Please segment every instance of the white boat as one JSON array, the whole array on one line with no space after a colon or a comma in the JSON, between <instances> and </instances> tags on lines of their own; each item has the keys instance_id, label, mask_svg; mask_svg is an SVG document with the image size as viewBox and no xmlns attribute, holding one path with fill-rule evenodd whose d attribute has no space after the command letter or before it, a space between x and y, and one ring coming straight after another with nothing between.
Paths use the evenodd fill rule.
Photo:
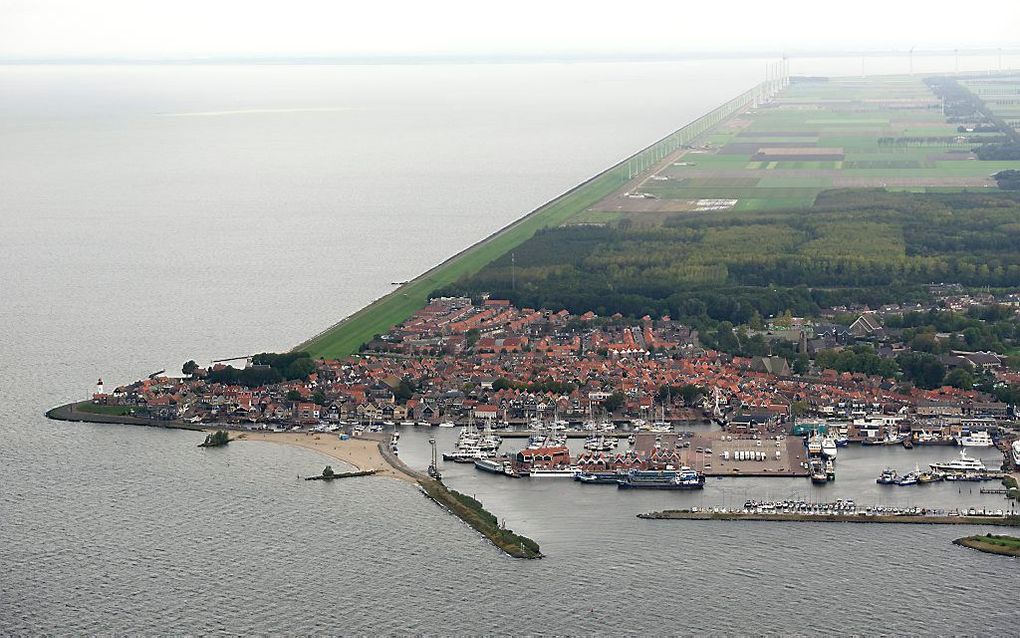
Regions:
<instances>
[{"instance_id":1,"label":"white boat","mask_svg":"<svg viewBox=\"0 0 1020 638\"><path fill-rule=\"evenodd\" d=\"M488 472L498 474L504 474L505 464L504 460L499 460L486 458L474 459L474 464L477 469Z\"/></svg>"},{"instance_id":2,"label":"white boat","mask_svg":"<svg viewBox=\"0 0 1020 638\"><path fill-rule=\"evenodd\" d=\"M455 424L451 421L446 421L439 423L438 427L445 428L451 428L455 427Z\"/></svg>"},{"instance_id":3,"label":"white boat","mask_svg":"<svg viewBox=\"0 0 1020 638\"><path fill-rule=\"evenodd\" d=\"M529 475L533 478L573 478L578 473L578 469L571 466L565 467L555 467L551 468L541 467L534 467L530 469Z\"/></svg>"},{"instance_id":4,"label":"white boat","mask_svg":"<svg viewBox=\"0 0 1020 638\"><path fill-rule=\"evenodd\" d=\"M965 449L960 451L960 458L952 461L935 463L930 464L930 468L935 471L948 472L984 472L986 468L982 461L968 457Z\"/></svg>"},{"instance_id":5,"label":"white boat","mask_svg":"<svg viewBox=\"0 0 1020 638\"><path fill-rule=\"evenodd\" d=\"M1020 439L1012 443L1011 447L1011 451L1013 459L1015 465L1020 466Z\"/></svg>"},{"instance_id":6,"label":"white boat","mask_svg":"<svg viewBox=\"0 0 1020 638\"><path fill-rule=\"evenodd\" d=\"M835 440L830 437L824 437L821 442L821 454L831 459L836 457L837 453L837 446Z\"/></svg>"},{"instance_id":7,"label":"white boat","mask_svg":"<svg viewBox=\"0 0 1020 638\"><path fill-rule=\"evenodd\" d=\"M958 444L964 447L992 447L994 444L989 434L983 430L978 432L973 432L968 435L961 436L957 440Z\"/></svg>"},{"instance_id":8,"label":"white boat","mask_svg":"<svg viewBox=\"0 0 1020 638\"><path fill-rule=\"evenodd\" d=\"M807 445L808 455L816 456L822 453L822 444L821 440L817 435L813 435L809 440Z\"/></svg>"}]
</instances>

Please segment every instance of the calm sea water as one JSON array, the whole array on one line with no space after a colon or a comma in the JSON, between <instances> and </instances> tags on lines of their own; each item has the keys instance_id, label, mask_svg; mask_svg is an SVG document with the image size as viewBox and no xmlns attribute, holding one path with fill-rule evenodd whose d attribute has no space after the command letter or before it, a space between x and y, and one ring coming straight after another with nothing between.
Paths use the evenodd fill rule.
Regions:
<instances>
[{"instance_id":1,"label":"calm sea water","mask_svg":"<svg viewBox=\"0 0 1020 638\"><path fill-rule=\"evenodd\" d=\"M860 502L1004 506L1003 501L949 485L879 491L873 476L888 463L905 470L953 452L948 450L843 451L838 482L820 489L798 480L713 480L703 494L619 494L614 489L555 481L508 481L456 465L446 472L453 487L477 496L509 526L540 541L548 558L530 563L506 559L469 529L403 484L374 478L312 485L295 478L320 471L326 460L310 452L254 443L199 452L197 434L46 421L44 409L87 394L99 375L112 385L195 360L286 348L581 180L758 81L764 62L732 60L677 63L379 67L0 67L0 512L0 633L757 633L1015 633L1015 595L1005 586L1015 561L956 548L949 540L981 529L640 521L639 512L695 504L735 504L747 498L854 497ZM860 72L860 60L795 61L795 73ZM426 464L428 433L407 431L401 452L412 465Z\"/></svg>"}]
</instances>

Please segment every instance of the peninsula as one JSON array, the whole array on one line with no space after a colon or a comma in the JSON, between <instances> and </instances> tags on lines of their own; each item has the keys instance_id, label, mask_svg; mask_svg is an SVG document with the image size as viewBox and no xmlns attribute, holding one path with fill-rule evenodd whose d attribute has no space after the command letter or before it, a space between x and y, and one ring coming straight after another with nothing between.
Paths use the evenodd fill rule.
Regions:
<instances>
[{"instance_id":1,"label":"peninsula","mask_svg":"<svg viewBox=\"0 0 1020 638\"><path fill-rule=\"evenodd\" d=\"M769 79L481 241L289 352L255 354L241 365L185 363L181 376L160 374L107 390L101 380L91 400L50 410L53 418L201 429L224 427L242 432L236 440L279 442L315 450L366 471L410 482L512 556L540 557L538 545L501 527L480 503L444 486L436 461L428 474L409 469L396 456L397 427L465 426L454 450L443 457L508 477L563 477L640 489L705 489L704 476L802 477L818 484L837 479L836 447L847 445L952 445L998 447L1003 470L967 458L900 476L891 468L878 479L887 484L998 479L1020 466L1016 405L1020 402L1020 147L1008 96L1020 90L1020 75L957 77L790 78L779 64ZM667 512L650 518L744 519L954 523L1014 519L1003 513L836 515L822 512ZM529 439L521 450L499 455L502 442L518 436ZM565 445L567 436L585 437L584 452L574 453ZM692 433L686 424L715 422L712 432Z\"/></svg>"}]
</instances>

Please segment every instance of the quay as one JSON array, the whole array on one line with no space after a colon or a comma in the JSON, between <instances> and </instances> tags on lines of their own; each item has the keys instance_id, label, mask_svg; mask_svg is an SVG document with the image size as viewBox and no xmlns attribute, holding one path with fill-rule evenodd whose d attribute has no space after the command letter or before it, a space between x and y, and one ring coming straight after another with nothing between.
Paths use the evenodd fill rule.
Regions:
<instances>
[{"instance_id":1,"label":"quay","mask_svg":"<svg viewBox=\"0 0 1020 638\"><path fill-rule=\"evenodd\" d=\"M807 477L810 471L805 467L807 460L807 451L801 437L741 438L721 432L694 433L688 438L676 434L662 433L635 433L634 451L640 456L650 456L655 449L666 450L676 449L681 463L698 471L709 477Z\"/></svg>"}]
</instances>

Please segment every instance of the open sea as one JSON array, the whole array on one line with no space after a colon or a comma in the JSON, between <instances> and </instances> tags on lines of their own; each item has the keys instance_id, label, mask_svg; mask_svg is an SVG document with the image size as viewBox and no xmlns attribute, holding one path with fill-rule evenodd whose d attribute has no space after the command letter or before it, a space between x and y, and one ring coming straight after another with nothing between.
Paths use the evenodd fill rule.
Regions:
<instances>
[{"instance_id":1,"label":"open sea","mask_svg":"<svg viewBox=\"0 0 1020 638\"><path fill-rule=\"evenodd\" d=\"M1009 507L1002 497L951 484L883 489L873 479L886 464L904 471L956 453L948 448L841 449L836 483L816 488L804 479L711 479L703 493L631 493L555 479L514 481L447 464L448 484L478 498L511 528L538 541L547 557L536 562L509 559L408 485L377 477L308 484L296 478L319 472L328 460L308 451L255 442L199 451L200 433L54 422L41 416L48 407L88 396L99 376L113 386L180 364L289 348L554 196L760 81L764 60L694 60L686 62L383 66L0 66L0 634L657 634L1017 634L1017 561L953 546L951 539L992 528L921 526L644 521L636 513L672 507L739 504L748 498L855 498L859 504ZM861 59L792 60L794 73L860 74ZM400 455L416 468L427 465L429 432L406 429ZM864 60L867 72L904 72L906 58ZM914 59L917 70L954 70L955 59ZM959 60L962 68L998 68L995 56ZM450 446L456 431L436 431L440 446Z\"/></svg>"}]
</instances>

